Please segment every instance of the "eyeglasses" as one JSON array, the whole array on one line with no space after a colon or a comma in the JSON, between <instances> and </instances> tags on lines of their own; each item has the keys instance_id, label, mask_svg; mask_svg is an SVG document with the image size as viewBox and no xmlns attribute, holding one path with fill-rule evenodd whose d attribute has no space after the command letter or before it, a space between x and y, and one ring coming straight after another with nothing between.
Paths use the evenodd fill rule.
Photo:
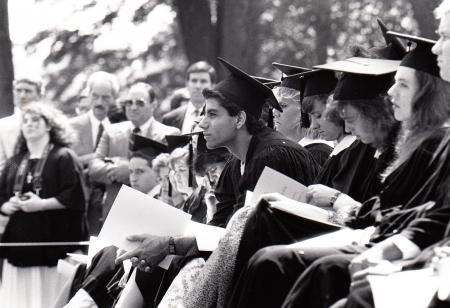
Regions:
<instances>
[{"instance_id":1,"label":"eyeglasses","mask_svg":"<svg viewBox=\"0 0 450 308\"><path fill-rule=\"evenodd\" d=\"M128 100L123 101L123 105L126 107L131 107L133 104L133 102L136 106L141 108L145 106L146 102L142 99L139 99L133 100L130 99Z\"/></svg>"}]
</instances>

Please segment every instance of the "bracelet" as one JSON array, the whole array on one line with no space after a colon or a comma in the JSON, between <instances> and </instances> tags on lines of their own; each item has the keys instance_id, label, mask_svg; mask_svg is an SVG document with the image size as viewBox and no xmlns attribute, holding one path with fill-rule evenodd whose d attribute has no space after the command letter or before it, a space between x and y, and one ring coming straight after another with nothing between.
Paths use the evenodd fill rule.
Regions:
<instances>
[{"instance_id":1,"label":"bracelet","mask_svg":"<svg viewBox=\"0 0 450 308\"><path fill-rule=\"evenodd\" d=\"M337 199L341 194L341 192L339 191L337 192L330 198L329 205L330 207L334 207L333 206Z\"/></svg>"},{"instance_id":2,"label":"bracelet","mask_svg":"<svg viewBox=\"0 0 450 308\"><path fill-rule=\"evenodd\" d=\"M175 245L175 241L173 237L169 237L168 250L168 255L174 255L176 254Z\"/></svg>"}]
</instances>

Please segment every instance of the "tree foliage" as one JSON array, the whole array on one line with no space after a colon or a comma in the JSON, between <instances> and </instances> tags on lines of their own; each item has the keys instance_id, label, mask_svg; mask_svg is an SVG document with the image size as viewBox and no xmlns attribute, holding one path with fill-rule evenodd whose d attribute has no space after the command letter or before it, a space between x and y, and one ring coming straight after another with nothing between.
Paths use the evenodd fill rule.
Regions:
<instances>
[{"instance_id":1,"label":"tree foliage","mask_svg":"<svg viewBox=\"0 0 450 308\"><path fill-rule=\"evenodd\" d=\"M95 70L105 70L117 74L124 89L136 80L144 80L155 85L161 97L168 95L172 90L184 85L184 71L188 63L204 59L216 64L214 60L216 56L224 57L252 74L276 77L280 75L269 65L274 61L310 67L328 60L347 56L349 46L357 43L367 47L384 43L376 24L376 17L380 17L394 30L417 34L429 32L433 5L419 5L421 0L212 0L136 0L132 1L118 0L64 0L72 3L73 12L65 23L42 29L27 43L26 48L30 54L43 49L48 50L44 63L49 98L60 103L69 111L73 100L81 90L88 75ZM156 32L154 20L162 14L167 17ZM41 0L35 5L41 5L57 0ZM122 28L126 29L125 37L129 36L129 42L122 42L124 35ZM79 22L82 27L78 27L72 19Z\"/></svg>"}]
</instances>

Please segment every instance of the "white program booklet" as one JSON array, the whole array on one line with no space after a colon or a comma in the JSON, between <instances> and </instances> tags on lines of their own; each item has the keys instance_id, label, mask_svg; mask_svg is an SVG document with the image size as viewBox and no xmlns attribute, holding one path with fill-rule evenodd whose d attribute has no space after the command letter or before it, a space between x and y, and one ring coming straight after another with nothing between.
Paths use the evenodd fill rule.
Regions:
<instances>
[{"instance_id":1,"label":"white program booklet","mask_svg":"<svg viewBox=\"0 0 450 308\"><path fill-rule=\"evenodd\" d=\"M125 238L130 235L147 234L166 236L180 236L185 234L188 225L190 221L191 215L140 192L123 184L105 221L98 238L101 242L110 245L114 245L129 252L138 247L138 243L129 241ZM160 266L166 268L170 258L166 258L165 266Z\"/></svg>"},{"instance_id":2,"label":"white program booklet","mask_svg":"<svg viewBox=\"0 0 450 308\"><path fill-rule=\"evenodd\" d=\"M262 194L276 192L281 194L291 199L302 202L306 202L306 197L307 187L291 178L271 168L266 166L260 176L251 196L251 204L255 205L259 199Z\"/></svg>"}]
</instances>

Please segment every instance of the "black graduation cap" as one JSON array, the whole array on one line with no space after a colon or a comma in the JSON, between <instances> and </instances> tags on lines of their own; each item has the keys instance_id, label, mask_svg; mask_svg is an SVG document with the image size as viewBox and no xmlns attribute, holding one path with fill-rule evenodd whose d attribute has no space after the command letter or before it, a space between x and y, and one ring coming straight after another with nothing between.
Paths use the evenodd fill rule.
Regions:
<instances>
[{"instance_id":1,"label":"black graduation cap","mask_svg":"<svg viewBox=\"0 0 450 308\"><path fill-rule=\"evenodd\" d=\"M375 59L355 57L322 65L314 66L318 68L342 72L344 72L339 79L334 92L334 100L347 100L372 99L386 92L393 83L393 75L400 63L400 61L381 59Z\"/></svg>"},{"instance_id":2,"label":"black graduation cap","mask_svg":"<svg viewBox=\"0 0 450 308\"><path fill-rule=\"evenodd\" d=\"M188 145L189 157L188 155L189 173L189 186L192 187L194 186L193 165L194 158L193 143L193 136L202 134L199 132L194 132L189 134L179 135L166 135L165 137L167 141L168 145L169 152L171 152L177 148L183 147Z\"/></svg>"},{"instance_id":3,"label":"black graduation cap","mask_svg":"<svg viewBox=\"0 0 450 308\"><path fill-rule=\"evenodd\" d=\"M273 79L265 78L266 77L251 76L254 78L265 85L271 89L272 89L276 86L280 85L281 83L281 81L278 81Z\"/></svg>"},{"instance_id":4,"label":"black graduation cap","mask_svg":"<svg viewBox=\"0 0 450 308\"><path fill-rule=\"evenodd\" d=\"M183 147L189 144L191 140L191 134L188 134L184 135L166 135L165 137L167 141L169 152L171 152L175 149L178 148Z\"/></svg>"},{"instance_id":5,"label":"black graduation cap","mask_svg":"<svg viewBox=\"0 0 450 308\"><path fill-rule=\"evenodd\" d=\"M164 153L168 152L168 146L166 145L151 139L141 136L137 134L134 134L130 137L134 139L133 140L131 151L134 153L138 152L143 154L146 156L151 157L155 157L162 153Z\"/></svg>"},{"instance_id":6,"label":"black graduation cap","mask_svg":"<svg viewBox=\"0 0 450 308\"><path fill-rule=\"evenodd\" d=\"M414 48L406 54L400 64L400 65L412 68L435 76L440 77L439 70L437 63L437 56L430 51L436 42L436 41L421 37L414 36L396 32L390 31L389 30L388 35L390 36L404 39L411 43L412 42L416 44L415 48Z\"/></svg>"},{"instance_id":7,"label":"black graduation cap","mask_svg":"<svg viewBox=\"0 0 450 308\"><path fill-rule=\"evenodd\" d=\"M274 108L282 112L282 110L275 97L271 89L251 76L231 64L218 56L218 61L223 64L226 69L231 73L213 88L220 93L226 98L242 107L247 112L257 118L260 118L263 105L267 102Z\"/></svg>"},{"instance_id":8,"label":"black graduation cap","mask_svg":"<svg viewBox=\"0 0 450 308\"><path fill-rule=\"evenodd\" d=\"M301 78L300 74L311 70L307 68L290 65L275 62L271 64L284 74L281 79L282 80L280 86L294 89L302 92L302 85Z\"/></svg>"},{"instance_id":9,"label":"black graduation cap","mask_svg":"<svg viewBox=\"0 0 450 308\"><path fill-rule=\"evenodd\" d=\"M393 60L400 60L403 58L407 51L404 45L401 40L396 37L388 35L387 33L389 30L380 18L377 18L377 22L386 43L386 47L374 47L370 49L373 53L374 52L379 55L383 58Z\"/></svg>"},{"instance_id":10,"label":"black graduation cap","mask_svg":"<svg viewBox=\"0 0 450 308\"><path fill-rule=\"evenodd\" d=\"M337 79L334 72L329 70L319 69L311 70L307 72L301 74L304 80L304 89L303 98L316 95L329 94L335 89L337 83Z\"/></svg>"}]
</instances>

